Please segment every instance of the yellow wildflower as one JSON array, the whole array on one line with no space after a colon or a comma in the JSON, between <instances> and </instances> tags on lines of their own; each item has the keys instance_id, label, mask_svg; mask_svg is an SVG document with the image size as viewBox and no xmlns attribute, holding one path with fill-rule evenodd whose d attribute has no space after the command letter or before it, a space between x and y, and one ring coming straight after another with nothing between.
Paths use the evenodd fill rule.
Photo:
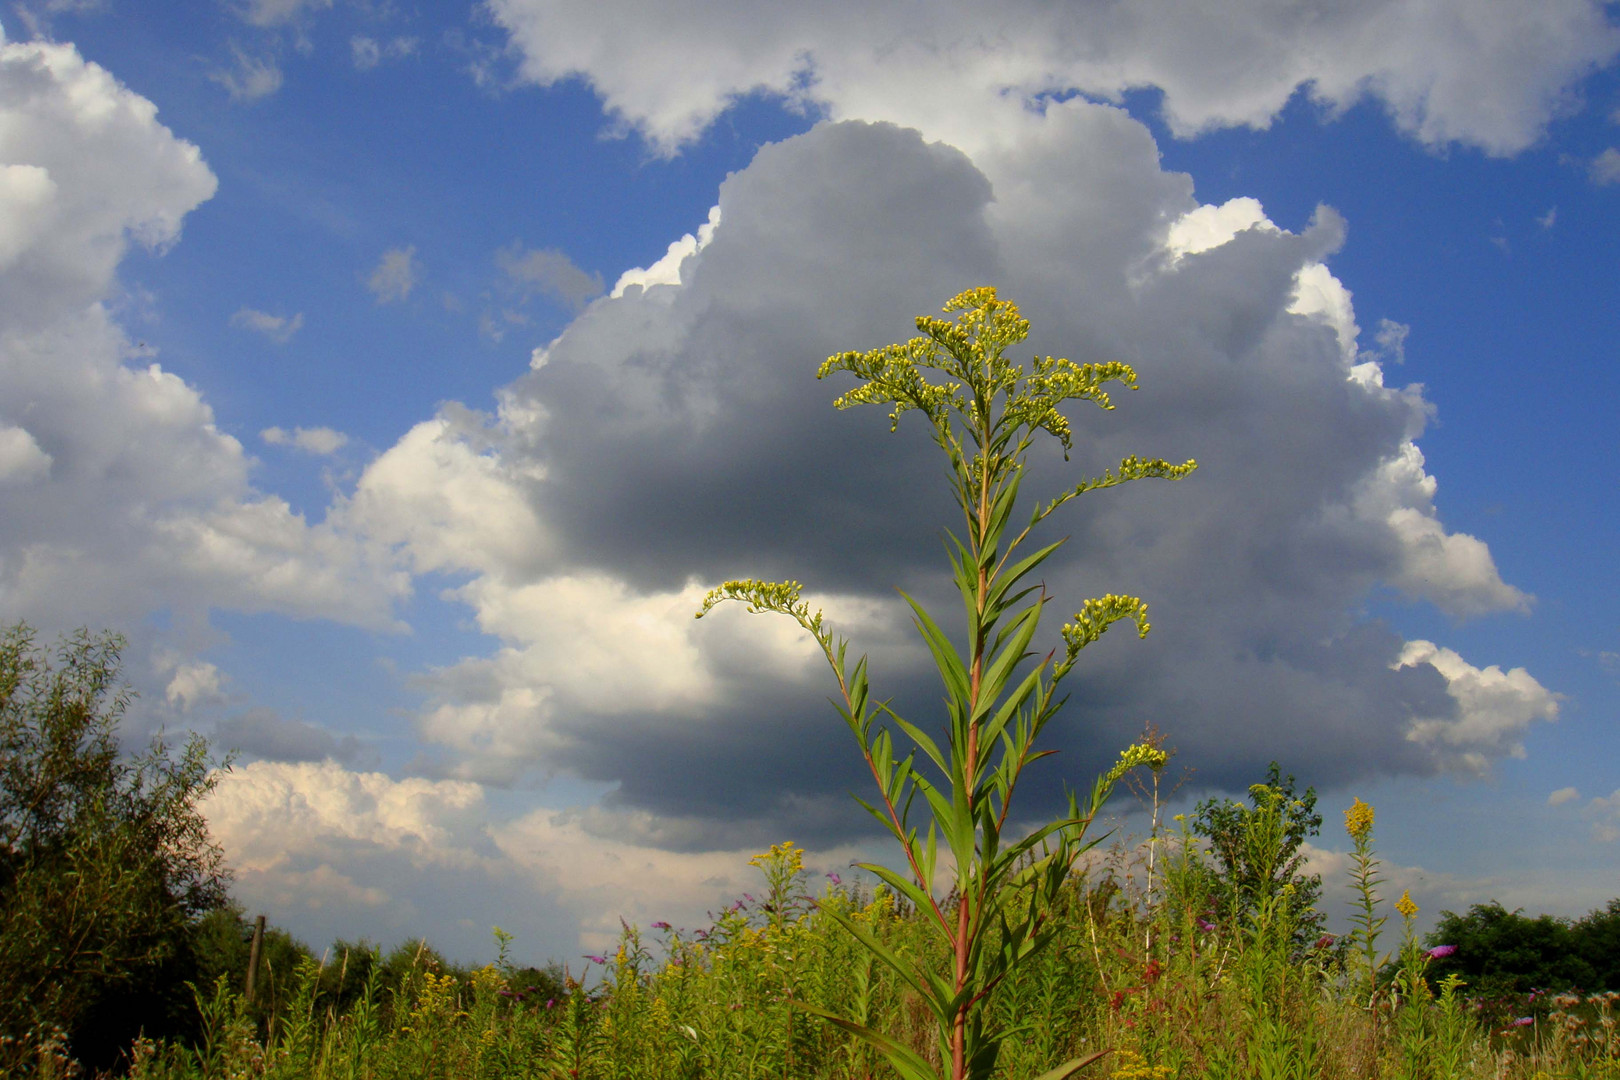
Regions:
<instances>
[{"instance_id":1,"label":"yellow wildflower","mask_svg":"<svg viewBox=\"0 0 1620 1080\"><path fill-rule=\"evenodd\" d=\"M1363 842L1370 833L1374 823L1375 811L1373 806L1364 802L1357 797L1353 801L1352 806L1344 811L1346 829L1351 838L1358 843Z\"/></svg>"},{"instance_id":2,"label":"yellow wildflower","mask_svg":"<svg viewBox=\"0 0 1620 1080\"><path fill-rule=\"evenodd\" d=\"M753 856L749 861L750 865L763 869L779 866L787 873L797 874L803 871L803 849L799 848L790 840L781 844L774 845L766 852Z\"/></svg>"},{"instance_id":3,"label":"yellow wildflower","mask_svg":"<svg viewBox=\"0 0 1620 1080\"><path fill-rule=\"evenodd\" d=\"M1108 777L1110 782L1116 781L1133 768L1144 765L1155 771L1163 768L1169 760L1169 754L1161 749L1142 743L1132 745L1122 752L1119 760L1109 773Z\"/></svg>"},{"instance_id":4,"label":"yellow wildflower","mask_svg":"<svg viewBox=\"0 0 1620 1080\"><path fill-rule=\"evenodd\" d=\"M1395 909L1406 919L1414 918L1420 911L1419 906L1410 898L1409 890L1403 890L1402 895L1395 905Z\"/></svg>"}]
</instances>

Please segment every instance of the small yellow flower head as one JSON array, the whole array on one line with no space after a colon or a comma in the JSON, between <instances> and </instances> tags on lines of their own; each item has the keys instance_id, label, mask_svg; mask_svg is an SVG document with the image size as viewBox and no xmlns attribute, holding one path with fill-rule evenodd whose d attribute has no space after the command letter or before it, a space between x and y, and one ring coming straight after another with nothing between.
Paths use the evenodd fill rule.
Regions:
<instances>
[{"instance_id":1,"label":"small yellow flower head","mask_svg":"<svg viewBox=\"0 0 1620 1080\"><path fill-rule=\"evenodd\" d=\"M1353 799L1352 806L1344 811L1346 829L1350 837L1358 843L1364 841L1371 832L1374 823L1375 813L1374 807L1358 798Z\"/></svg>"},{"instance_id":2,"label":"small yellow flower head","mask_svg":"<svg viewBox=\"0 0 1620 1080\"><path fill-rule=\"evenodd\" d=\"M774 845L766 852L755 855L749 861L750 865L763 869L780 866L784 871L796 874L802 872L804 852L791 841L787 841L781 844Z\"/></svg>"},{"instance_id":3,"label":"small yellow flower head","mask_svg":"<svg viewBox=\"0 0 1620 1080\"><path fill-rule=\"evenodd\" d=\"M1409 890L1403 890L1402 895L1395 905L1395 909L1406 919L1414 918L1420 911L1419 906L1410 898Z\"/></svg>"},{"instance_id":4,"label":"small yellow flower head","mask_svg":"<svg viewBox=\"0 0 1620 1080\"><path fill-rule=\"evenodd\" d=\"M1119 760L1108 774L1110 782L1117 781L1128 771L1139 766L1145 766L1156 771L1163 768L1169 760L1169 754L1161 749L1141 743L1131 745L1121 753Z\"/></svg>"}]
</instances>

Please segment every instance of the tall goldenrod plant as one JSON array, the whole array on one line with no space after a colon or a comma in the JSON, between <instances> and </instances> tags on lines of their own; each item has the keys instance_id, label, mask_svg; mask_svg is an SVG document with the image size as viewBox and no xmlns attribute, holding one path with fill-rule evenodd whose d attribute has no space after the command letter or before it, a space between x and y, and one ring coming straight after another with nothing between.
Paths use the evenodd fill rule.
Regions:
<instances>
[{"instance_id":1,"label":"tall goldenrod plant","mask_svg":"<svg viewBox=\"0 0 1620 1080\"><path fill-rule=\"evenodd\" d=\"M1383 880L1378 874L1379 864L1372 847L1375 808L1356 797L1344 814L1346 830L1354 845L1351 870L1352 882L1356 895L1352 903L1356 910L1352 916L1351 949L1350 957L1369 1007L1373 1007L1377 992L1377 974L1382 962L1377 949L1377 941L1387 917L1376 914L1379 900L1377 889Z\"/></svg>"},{"instance_id":2,"label":"tall goldenrod plant","mask_svg":"<svg viewBox=\"0 0 1620 1080\"><path fill-rule=\"evenodd\" d=\"M1041 731L1063 703L1055 694L1082 650L1116 621L1132 619L1142 637L1148 633L1147 605L1135 596L1111 595L1088 600L1061 630L1062 656L1054 649L1022 672L1047 594L1043 585L1018 586L1065 542L1060 540L1013 560L1033 529L1074 497L1143 477L1180 479L1197 466L1134 457L1035 506L1024 526L1009 537L1028 452L1040 430L1058 439L1068 457L1072 430L1058 407L1072 399L1113 409L1106 384L1136 385L1136 372L1120 362L1076 364L1066 359L1036 357L1028 371L1005 354L1028 335L1029 323L990 287L956 295L943 309L955 319L917 318L921 336L883 348L834 354L820 367L818 378L843 370L860 381L834 405L889 404L892 431L905 411L922 412L951 465L953 493L964 517L965 536L947 533L954 577L966 611L966 649L959 651L929 613L903 592L947 690L946 746L869 695L866 656L847 666L845 639L834 636L800 596L799 582L729 581L706 597L698 617L727 599L793 618L819 642L839 683L838 709L853 733L877 786L879 799L861 804L897 839L906 859L904 870L861 863L914 905L947 946L948 967L938 971L895 953L860 923L826 910L920 995L937 1023L941 1061L952 1080L990 1077L1007 1030L987 1030L987 997L1014 969L1050 941L1049 915L1075 859L1086 848L1084 833L1120 776L1156 753L1148 746L1133 747L1095 784L1084 807L1071 794L1067 814L1018 839L1003 837L1014 792L1025 766L1054 751L1034 749ZM943 1074L909 1046L853 1021L823 1012L824 1017L875 1045L905 1080L935 1080ZM953 904L943 897L937 874L941 839L950 853ZM1096 1054L1060 1065L1041 1080L1061 1080L1095 1059ZM932 816L923 835L911 814L919 793ZM889 720L913 748L898 752ZM928 382L924 369L942 373L943 382Z\"/></svg>"}]
</instances>

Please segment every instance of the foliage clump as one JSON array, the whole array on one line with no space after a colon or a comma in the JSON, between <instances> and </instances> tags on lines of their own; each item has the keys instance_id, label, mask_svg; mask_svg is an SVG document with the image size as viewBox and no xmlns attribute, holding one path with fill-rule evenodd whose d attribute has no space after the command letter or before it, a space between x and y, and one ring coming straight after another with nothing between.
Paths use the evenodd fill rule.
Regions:
<instances>
[{"instance_id":1,"label":"foliage clump","mask_svg":"<svg viewBox=\"0 0 1620 1080\"><path fill-rule=\"evenodd\" d=\"M198 805L214 783L206 743L194 736L175 752L159 737L133 758L121 753L116 730L130 697L120 680L120 637L79 632L60 641L53 657L36 644L33 630L20 624L0 632L0 1040L0 1074L16 1066L21 1047L55 1039L88 1061L106 1061L143 1026L163 1031L191 1014L190 1002L175 992L198 968L193 930L201 917L225 904L228 875Z\"/></svg>"}]
</instances>

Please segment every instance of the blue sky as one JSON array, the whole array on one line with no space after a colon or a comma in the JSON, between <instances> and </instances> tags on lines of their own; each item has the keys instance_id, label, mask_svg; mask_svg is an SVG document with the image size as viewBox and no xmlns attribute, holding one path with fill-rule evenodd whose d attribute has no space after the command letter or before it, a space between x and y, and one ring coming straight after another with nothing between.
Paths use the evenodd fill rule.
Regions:
<instances>
[{"instance_id":1,"label":"blue sky","mask_svg":"<svg viewBox=\"0 0 1620 1080\"><path fill-rule=\"evenodd\" d=\"M923 718L937 695L891 586L943 599L936 530L948 522L927 440L860 410L835 414L813 368L831 350L887 344L962 286L996 283L1033 319L1035 350L1134 363L1144 386L1111 414L1078 415L1076 460L1040 459L1034 476L1053 485L1135 451L1204 463L1184 484L1089 495L1051 582L1062 606L1106 591L1141 591L1156 612L1148 643L1100 642L1055 742L1065 751L1030 814L1155 722L1193 771L1181 799L1242 790L1273 759L1320 789L1328 823L1313 856L1330 879L1343 869L1338 813L1354 793L1374 803L1390 876L1432 913L1485 900L1574 915L1607 901L1620 877L1620 638L1613 613L1620 189L1620 25L1593 2L1231 6L1218 21L1174 0L1125 7L1008 5L994 28L966 9L861 4L818 16L787 9L506 0L478 6L303 0L167 5L56 1L13 4L0 21L0 616L54 632L84 623L126 634L132 733L196 730L241 753L208 809L246 904L310 939L427 935L457 956L483 956L498 922L539 958L600 947L624 918L692 923L750 885L748 854L791 837L830 870L874 848L846 791L861 782L806 641L741 612L689 620L703 591L729 576L798 577L872 658L902 707Z\"/></svg>"}]
</instances>

